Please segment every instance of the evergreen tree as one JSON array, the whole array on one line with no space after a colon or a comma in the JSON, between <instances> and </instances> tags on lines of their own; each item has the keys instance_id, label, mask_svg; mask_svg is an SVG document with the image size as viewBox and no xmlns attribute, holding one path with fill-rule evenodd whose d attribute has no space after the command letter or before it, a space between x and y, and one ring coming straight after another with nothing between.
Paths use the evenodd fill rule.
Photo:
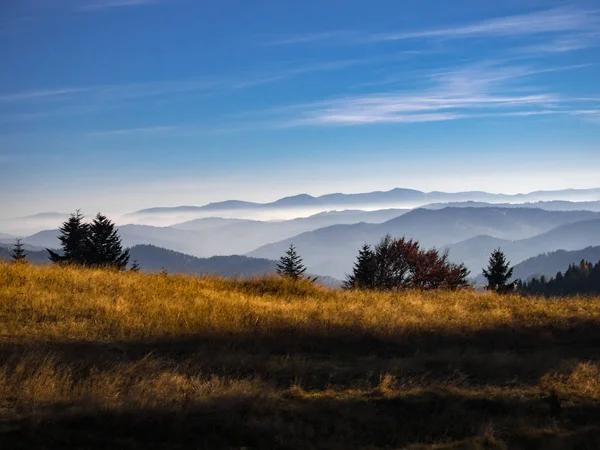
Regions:
<instances>
[{"instance_id":1,"label":"evergreen tree","mask_svg":"<svg viewBox=\"0 0 600 450\"><path fill-rule=\"evenodd\" d=\"M295 280L302 278L306 268L303 264L302 259L297 253L293 244L293 242L285 255L281 257L277 265L277 274L284 276L289 277Z\"/></svg>"},{"instance_id":2,"label":"evergreen tree","mask_svg":"<svg viewBox=\"0 0 600 450\"><path fill-rule=\"evenodd\" d=\"M12 251L10 255L14 262L26 262L26 253L23 247L22 239L18 238L17 238Z\"/></svg>"},{"instance_id":3,"label":"evergreen tree","mask_svg":"<svg viewBox=\"0 0 600 450\"><path fill-rule=\"evenodd\" d=\"M548 279L544 276L536 277L525 283L521 282L520 287L521 292L528 294L550 296L565 296L587 294L600 294L600 261L596 264L587 261L583 261L578 264L570 264L564 273L558 272L555 277Z\"/></svg>"},{"instance_id":4,"label":"evergreen tree","mask_svg":"<svg viewBox=\"0 0 600 450\"><path fill-rule=\"evenodd\" d=\"M129 262L129 250L123 250L120 238L114 224L105 216L99 212L89 226L86 248L87 252L86 257L86 264L97 267L111 267L120 270L124 270Z\"/></svg>"},{"instance_id":5,"label":"evergreen tree","mask_svg":"<svg viewBox=\"0 0 600 450\"><path fill-rule=\"evenodd\" d=\"M511 285L507 283L512 276L513 271L503 252L498 248L491 253L487 269L483 269L483 274L488 283L486 289L500 293L504 293L508 291Z\"/></svg>"},{"instance_id":6,"label":"evergreen tree","mask_svg":"<svg viewBox=\"0 0 600 450\"><path fill-rule=\"evenodd\" d=\"M375 279L377 268L377 263L375 254L371 248L371 246L365 243L360 250L356 261L354 264L353 273L346 275L346 279L343 284L344 289L353 289L357 288L362 289L367 289L375 287Z\"/></svg>"},{"instance_id":7,"label":"evergreen tree","mask_svg":"<svg viewBox=\"0 0 600 450\"><path fill-rule=\"evenodd\" d=\"M132 264L132 265L129 270L132 272L139 272L140 270L140 266L137 260L134 260Z\"/></svg>"},{"instance_id":8,"label":"evergreen tree","mask_svg":"<svg viewBox=\"0 0 600 450\"><path fill-rule=\"evenodd\" d=\"M58 238L61 242L62 254L59 254L47 248L49 254L49 258L55 263L64 263L85 265L88 253L86 246L89 232L89 225L83 222L84 217L78 209L76 213L72 214L68 220L62 224Z\"/></svg>"}]
</instances>

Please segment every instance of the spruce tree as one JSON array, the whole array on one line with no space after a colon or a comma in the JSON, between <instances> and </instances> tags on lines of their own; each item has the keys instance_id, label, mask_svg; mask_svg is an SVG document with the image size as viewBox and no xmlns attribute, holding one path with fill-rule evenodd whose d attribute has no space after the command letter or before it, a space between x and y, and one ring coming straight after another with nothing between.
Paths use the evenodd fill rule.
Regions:
<instances>
[{"instance_id":1,"label":"spruce tree","mask_svg":"<svg viewBox=\"0 0 600 450\"><path fill-rule=\"evenodd\" d=\"M129 270L129 271L134 272L139 272L141 268L137 260L134 260Z\"/></svg>"},{"instance_id":2,"label":"spruce tree","mask_svg":"<svg viewBox=\"0 0 600 450\"><path fill-rule=\"evenodd\" d=\"M14 262L26 262L26 253L23 247L24 245L21 239L17 238L11 253L11 255L10 255Z\"/></svg>"},{"instance_id":3,"label":"spruce tree","mask_svg":"<svg viewBox=\"0 0 600 450\"><path fill-rule=\"evenodd\" d=\"M58 237L61 243L62 251L61 255L49 249L45 249L49 252L49 258L55 263L63 263L85 265L87 261L87 257L88 253L86 248L89 231L89 225L83 222L84 217L78 209L76 213L72 214L68 220L64 222L59 229L60 233Z\"/></svg>"},{"instance_id":4,"label":"spruce tree","mask_svg":"<svg viewBox=\"0 0 600 450\"><path fill-rule=\"evenodd\" d=\"M98 267L109 267L121 270L125 269L129 261L129 250L123 250L120 238L114 224L105 216L99 212L89 226L86 248L87 253L86 261L88 265Z\"/></svg>"},{"instance_id":5,"label":"spruce tree","mask_svg":"<svg viewBox=\"0 0 600 450\"><path fill-rule=\"evenodd\" d=\"M375 279L377 268L377 263L375 255L370 245L365 243L359 251L356 262L354 264L353 273L347 275L343 285L344 289L369 289L375 287Z\"/></svg>"},{"instance_id":6,"label":"spruce tree","mask_svg":"<svg viewBox=\"0 0 600 450\"><path fill-rule=\"evenodd\" d=\"M499 293L504 293L508 291L510 287L509 280L512 277L513 271L503 252L498 248L491 253L488 264L488 268L483 270L483 274L488 283L486 289Z\"/></svg>"},{"instance_id":7,"label":"spruce tree","mask_svg":"<svg viewBox=\"0 0 600 450\"><path fill-rule=\"evenodd\" d=\"M293 244L293 242L285 255L281 257L277 265L277 273L282 276L288 277L294 280L297 280L303 277L304 272L308 269L303 265L302 259L297 253Z\"/></svg>"}]
</instances>

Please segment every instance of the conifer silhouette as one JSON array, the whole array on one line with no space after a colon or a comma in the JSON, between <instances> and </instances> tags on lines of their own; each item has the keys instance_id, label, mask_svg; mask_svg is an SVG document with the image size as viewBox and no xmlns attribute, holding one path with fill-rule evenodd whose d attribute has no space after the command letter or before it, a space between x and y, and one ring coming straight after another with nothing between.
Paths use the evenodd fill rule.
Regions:
<instances>
[{"instance_id":1,"label":"conifer silhouette","mask_svg":"<svg viewBox=\"0 0 600 450\"><path fill-rule=\"evenodd\" d=\"M23 247L24 245L21 239L17 238L13 248L10 256L14 262L25 262L26 260L27 255Z\"/></svg>"},{"instance_id":2,"label":"conifer silhouette","mask_svg":"<svg viewBox=\"0 0 600 450\"><path fill-rule=\"evenodd\" d=\"M123 250L120 238L113 222L99 212L89 226L89 231L86 242L87 256L86 261L88 265L98 267L111 267L120 270L124 270L129 262L129 249Z\"/></svg>"},{"instance_id":3,"label":"conifer silhouette","mask_svg":"<svg viewBox=\"0 0 600 450\"><path fill-rule=\"evenodd\" d=\"M49 249L45 249L49 252L49 258L55 263L62 263L86 265L88 252L86 247L89 230L89 225L83 222L84 217L78 209L76 213L72 214L68 220L64 222L59 229L60 233L58 237L61 243L62 250L62 254L57 253Z\"/></svg>"},{"instance_id":4,"label":"conifer silhouette","mask_svg":"<svg viewBox=\"0 0 600 450\"><path fill-rule=\"evenodd\" d=\"M355 261L352 274L346 275L346 279L343 284L344 289L355 289L353 288L366 289L373 288L375 285L375 279L377 268L377 263L375 255L370 245L365 243L359 250L356 262Z\"/></svg>"},{"instance_id":5,"label":"conifer silhouette","mask_svg":"<svg viewBox=\"0 0 600 450\"><path fill-rule=\"evenodd\" d=\"M291 243L289 248L285 255L281 257L277 265L277 273L282 276L288 277L295 280L302 278L304 273L307 269L303 264L302 259L297 253L293 243Z\"/></svg>"},{"instance_id":6,"label":"conifer silhouette","mask_svg":"<svg viewBox=\"0 0 600 450\"><path fill-rule=\"evenodd\" d=\"M137 260L134 260L129 270L129 271L134 272L139 272L141 268Z\"/></svg>"},{"instance_id":7,"label":"conifer silhouette","mask_svg":"<svg viewBox=\"0 0 600 450\"><path fill-rule=\"evenodd\" d=\"M489 290L500 293L504 293L511 289L508 280L512 277L513 271L503 252L498 248L491 253L489 260L487 269L483 269L483 274L488 283L486 287Z\"/></svg>"}]
</instances>

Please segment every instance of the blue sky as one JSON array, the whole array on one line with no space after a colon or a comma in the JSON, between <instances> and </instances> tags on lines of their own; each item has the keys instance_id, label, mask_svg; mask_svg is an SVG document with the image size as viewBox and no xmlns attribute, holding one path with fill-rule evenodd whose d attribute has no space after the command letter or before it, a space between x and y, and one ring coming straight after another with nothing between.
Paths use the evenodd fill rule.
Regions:
<instances>
[{"instance_id":1,"label":"blue sky","mask_svg":"<svg viewBox=\"0 0 600 450\"><path fill-rule=\"evenodd\" d=\"M4 0L0 5L0 210L5 217L45 211L98 210L120 212L158 205L200 204L231 198L266 201L297 193L357 192L401 187L452 191L472 189L506 192L600 186L600 6L594 1L505 0L501 2L426 0L215 1L161 0Z\"/></svg>"}]
</instances>

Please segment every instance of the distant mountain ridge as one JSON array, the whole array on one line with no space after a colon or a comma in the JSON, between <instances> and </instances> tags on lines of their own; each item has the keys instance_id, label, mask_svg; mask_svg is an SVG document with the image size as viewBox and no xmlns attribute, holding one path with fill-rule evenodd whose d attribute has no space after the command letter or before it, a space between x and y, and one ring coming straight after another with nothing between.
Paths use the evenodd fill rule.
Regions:
<instances>
[{"instance_id":1,"label":"distant mountain ridge","mask_svg":"<svg viewBox=\"0 0 600 450\"><path fill-rule=\"evenodd\" d=\"M139 210L128 215L142 215L172 213L259 209L297 208L308 207L344 207L387 204L391 206L396 204L401 205L412 203L412 207L424 205L428 203L473 201L478 202L532 202L550 200L575 201L593 201L600 200L600 188L586 189L570 189L554 191L537 191L520 194L499 194L480 191L470 191L451 193L437 191L427 192L410 189L396 188L391 190L352 194L334 193L315 197L307 194L301 194L282 198L272 202L261 203L238 200L229 200L221 202L215 202L200 206L155 207Z\"/></svg>"},{"instance_id":2,"label":"distant mountain ridge","mask_svg":"<svg viewBox=\"0 0 600 450\"><path fill-rule=\"evenodd\" d=\"M552 201L543 201L520 203L495 203L470 201L462 202L434 203L425 205L421 208L430 209L442 209L448 207L475 207L479 208L488 207L517 208L537 208L552 211L587 211L600 212L600 201L594 201L578 202L554 200Z\"/></svg>"},{"instance_id":3,"label":"distant mountain ridge","mask_svg":"<svg viewBox=\"0 0 600 450\"><path fill-rule=\"evenodd\" d=\"M198 274L206 274L233 277L237 276L248 277L273 273L277 270L275 261L238 255L224 256L217 256L209 258L200 258L151 245L137 245L130 248L130 262L136 261L144 271L153 272L165 270L171 273ZM37 264L49 264L48 254L46 250L39 251L27 251L27 259L31 262ZM10 248L0 245L0 259L10 260Z\"/></svg>"},{"instance_id":4,"label":"distant mountain ridge","mask_svg":"<svg viewBox=\"0 0 600 450\"><path fill-rule=\"evenodd\" d=\"M201 257L219 255L244 254L270 242L275 242L304 232L339 223L354 223L365 221L379 223L404 214L408 210L390 209L373 211L335 211L325 212L308 217L274 222L213 218L202 218L180 223L169 227L158 227L130 224L117 227L126 247L148 244ZM55 248L59 246L57 229L41 231L23 239L26 244L41 247Z\"/></svg>"},{"instance_id":5,"label":"distant mountain ridge","mask_svg":"<svg viewBox=\"0 0 600 450\"><path fill-rule=\"evenodd\" d=\"M217 256L206 258L200 258L151 245L138 245L130 248L130 263L137 262L142 270L148 272L159 272L164 270L168 273L176 274L213 275L229 278L234 278L238 277L245 278L276 273L277 265L276 261L259 258L254 258L241 255ZM27 251L27 261L36 264L50 264L47 251L43 250ZM332 277L317 275L317 283L333 288L341 287L341 281ZM0 260L11 260L11 249L0 244Z\"/></svg>"},{"instance_id":6,"label":"distant mountain ridge","mask_svg":"<svg viewBox=\"0 0 600 450\"><path fill-rule=\"evenodd\" d=\"M568 251L562 250L541 254L527 259L514 266L514 277L527 280L534 276L538 277L542 275L548 278L556 275L558 271L564 272L570 264L577 264L582 260L588 261L594 263L600 262L600 246L591 246L580 250Z\"/></svg>"},{"instance_id":7,"label":"distant mountain ridge","mask_svg":"<svg viewBox=\"0 0 600 450\"><path fill-rule=\"evenodd\" d=\"M450 258L454 261L464 262L472 271L472 276L477 276L486 265L490 252L496 248L500 248L505 254L508 260L514 265L538 255L559 250L572 251L600 245L600 219L593 219L562 225L544 233L526 239L516 240L499 239L491 236L477 236L450 246Z\"/></svg>"},{"instance_id":8,"label":"distant mountain ridge","mask_svg":"<svg viewBox=\"0 0 600 450\"><path fill-rule=\"evenodd\" d=\"M578 236L570 236L574 242L564 242L569 239L558 239L562 233L560 227L576 223L600 221L600 214L587 211L568 212L521 208L446 208L439 210L417 209L389 221L379 224L336 225L319 229L261 247L247 254L254 257L274 258L282 254L292 242L304 258L310 270L340 278L346 272L350 271L359 247L364 243L376 244L386 233L396 237L404 236L418 240L426 247L441 247L450 246L450 257L457 262L464 262L473 270L479 271L481 258L487 260L490 251L496 246L508 242L531 239L531 243L524 248L519 261L546 251L557 250L551 238L537 242L538 236L557 229L558 236L556 241L569 245L570 250L596 244L594 230L583 229L588 225L582 225L580 230L568 230L564 233L573 233ZM475 241L470 245L462 244L480 235L485 235L485 244ZM462 253L456 250L461 245L466 247Z\"/></svg>"}]
</instances>

